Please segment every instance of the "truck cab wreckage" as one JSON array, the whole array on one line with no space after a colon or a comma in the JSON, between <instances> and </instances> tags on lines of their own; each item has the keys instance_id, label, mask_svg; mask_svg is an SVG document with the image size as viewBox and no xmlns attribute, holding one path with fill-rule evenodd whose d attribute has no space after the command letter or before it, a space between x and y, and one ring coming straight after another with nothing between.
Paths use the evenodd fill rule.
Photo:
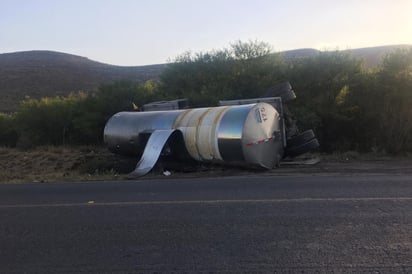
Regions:
<instances>
[{"instance_id":1,"label":"truck cab wreckage","mask_svg":"<svg viewBox=\"0 0 412 274\"><path fill-rule=\"evenodd\" d=\"M289 83L282 83L280 87L273 88L269 97L237 100L220 101L218 107L194 108L187 108L187 100L183 99L150 103L143 106L143 111L135 112L119 112L112 116L106 124L104 131L104 141L111 152L126 155L135 155L140 157L135 169L129 176L138 177L147 174L156 164L161 154L167 154L178 160L191 158L197 161L270 169L277 168L284 157L295 157L318 148L319 144L312 130L299 133L294 122L291 117L285 103L296 98L295 94Z\"/></svg>"}]
</instances>

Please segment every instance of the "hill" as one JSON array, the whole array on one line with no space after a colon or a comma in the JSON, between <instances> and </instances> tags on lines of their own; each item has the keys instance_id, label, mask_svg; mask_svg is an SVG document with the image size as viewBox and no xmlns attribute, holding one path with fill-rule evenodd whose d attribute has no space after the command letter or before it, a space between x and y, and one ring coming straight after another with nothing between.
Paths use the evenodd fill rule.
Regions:
<instances>
[{"instance_id":1,"label":"hill","mask_svg":"<svg viewBox=\"0 0 412 274\"><path fill-rule=\"evenodd\" d=\"M375 67L379 65L383 57L388 53L396 49L401 48L411 48L412 45L386 45L388 46L383 46L360 48L354 49L340 50L345 53L348 53L354 57L357 58L363 59L366 67L369 68ZM308 48L303 49L299 49L286 51L282 52L284 59L288 62L292 62L304 58L316 56L318 54L322 52L315 49Z\"/></svg>"},{"instance_id":2,"label":"hill","mask_svg":"<svg viewBox=\"0 0 412 274\"><path fill-rule=\"evenodd\" d=\"M0 112L11 112L16 110L20 101L26 98L39 98L49 96L67 95L71 92L82 91L91 92L95 92L101 84L108 83L118 80L128 80L140 82L158 78L160 74L166 65L164 64L141 66L133 66L129 67L110 65L94 61L84 57L64 53L49 51L25 51L27 52L4 53L0 55ZM349 52L353 57L365 59L364 60L367 67L373 67L378 65L385 54L397 48L403 48L412 47L411 45L393 45L389 46L372 47L346 50L343 52ZM310 49L303 49L291 50L282 52L285 60L291 62L304 58L316 56L321 51Z\"/></svg>"},{"instance_id":3,"label":"hill","mask_svg":"<svg viewBox=\"0 0 412 274\"><path fill-rule=\"evenodd\" d=\"M39 98L49 96L64 95L78 91L95 92L101 84L108 83L118 80L129 80L142 82L151 79L157 78L160 72L165 65L157 65L126 67L110 65L90 60L87 58L64 53L49 51L29 51L25 52L20 52L0 54L0 112L10 112L15 110L18 106L18 102L26 98Z\"/></svg>"},{"instance_id":4,"label":"hill","mask_svg":"<svg viewBox=\"0 0 412 274\"><path fill-rule=\"evenodd\" d=\"M345 51L348 52L354 57L363 59L366 66L370 68L378 66L381 62L383 57L388 53L396 49L407 49L412 47L412 45L390 45L386 46L368 47L365 48L351 49Z\"/></svg>"}]
</instances>

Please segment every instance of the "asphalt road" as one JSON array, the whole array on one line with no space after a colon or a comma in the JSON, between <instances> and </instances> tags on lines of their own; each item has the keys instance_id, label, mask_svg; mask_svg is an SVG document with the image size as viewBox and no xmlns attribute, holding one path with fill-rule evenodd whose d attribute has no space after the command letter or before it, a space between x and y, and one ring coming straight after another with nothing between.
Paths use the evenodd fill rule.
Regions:
<instances>
[{"instance_id":1,"label":"asphalt road","mask_svg":"<svg viewBox=\"0 0 412 274\"><path fill-rule=\"evenodd\" d=\"M412 178L402 175L328 175L272 176L255 176L191 179L167 179L118 182L0 185L0 273L251 273L412 273Z\"/></svg>"}]
</instances>

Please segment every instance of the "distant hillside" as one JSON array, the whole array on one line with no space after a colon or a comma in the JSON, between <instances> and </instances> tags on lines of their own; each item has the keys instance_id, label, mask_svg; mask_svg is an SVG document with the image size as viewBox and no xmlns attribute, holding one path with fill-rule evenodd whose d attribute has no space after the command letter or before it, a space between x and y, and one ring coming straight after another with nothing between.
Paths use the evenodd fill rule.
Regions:
<instances>
[{"instance_id":1,"label":"distant hillside","mask_svg":"<svg viewBox=\"0 0 412 274\"><path fill-rule=\"evenodd\" d=\"M399 48L404 49L412 48L412 45L389 45L387 46L383 46L371 47L354 49L350 50L346 50L346 51L351 53L354 57L358 58L362 58L364 61L366 66L370 68L378 66L381 62L383 57L388 53L394 50Z\"/></svg>"},{"instance_id":2,"label":"distant hillside","mask_svg":"<svg viewBox=\"0 0 412 274\"><path fill-rule=\"evenodd\" d=\"M74 55L49 51L29 51L25 52L21 52L0 54L0 112L8 112L16 110L19 101L27 97L34 98L39 98L49 96L66 95L72 92L81 91L94 92L102 84L124 79L140 82L157 78L165 65L156 65L129 67L116 66L101 63L87 59L87 58Z\"/></svg>"},{"instance_id":3,"label":"distant hillside","mask_svg":"<svg viewBox=\"0 0 412 274\"><path fill-rule=\"evenodd\" d=\"M110 65L90 60L87 58L69 54L50 51L29 51L25 52L20 52L0 54L0 112L11 112L16 110L20 101L27 97L34 98L39 98L49 96L64 95L78 91L95 92L101 84L110 83L116 80L130 80L139 82L143 82L150 79L157 79L166 65L165 64L127 67ZM364 59L367 66L372 67L378 65L385 54L396 48L403 48L412 47L412 45L397 45L393 46L385 46L345 50L351 53L355 57ZM292 62L304 58L316 56L320 51L313 49L298 49L281 52L287 62Z\"/></svg>"},{"instance_id":4,"label":"distant hillside","mask_svg":"<svg viewBox=\"0 0 412 274\"><path fill-rule=\"evenodd\" d=\"M342 52L346 52L350 54L354 57L363 59L366 66L370 68L378 66L381 62L382 58L388 53L398 48L411 48L412 45L389 45L387 46L382 46L362 48L354 49L342 50ZM316 56L318 54L322 52L315 49L308 48L310 49L299 49L286 51L282 52L283 56L286 61L291 62L304 58Z\"/></svg>"},{"instance_id":5,"label":"distant hillside","mask_svg":"<svg viewBox=\"0 0 412 274\"><path fill-rule=\"evenodd\" d=\"M315 56L320 53L320 51L315 49L309 48L303 48L305 49L300 49L290 50L282 52L281 53L285 61L290 62L291 62L304 58L312 57Z\"/></svg>"}]
</instances>

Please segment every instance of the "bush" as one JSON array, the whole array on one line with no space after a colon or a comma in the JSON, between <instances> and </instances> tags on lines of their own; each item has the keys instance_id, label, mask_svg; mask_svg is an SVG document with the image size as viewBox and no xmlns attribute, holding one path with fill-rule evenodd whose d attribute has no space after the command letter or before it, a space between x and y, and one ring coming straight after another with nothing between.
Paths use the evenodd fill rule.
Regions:
<instances>
[{"instance_id":1,"label":"bush","mask_svg":"<svg viewBox=\"0 0 412 274\"><path fill-rule=\"evenodd\" d=\"M0 146L13 147L15 147L17 142L18 135L16 127L15 116L6 114L0 113Z\"/></svg>"},{"instance_id":2,"label":"bush","mask_svg":"<svg viewBox=\"0 0 412 274\"><path fill-rule=\"evenodd\" d=\"M117 112L131 110L133 109L133 104L143 104L155 98L155 93L156 87L154 83L148 82L143 85L139 85L131 82L117 82L110 85L102 86L99 92L93 95L90 95L83 92L72 94L66 97L43 98L39 100L33 99L26 100L21 103L20 110L15 114L16 129L19 137L17 143L18 147L27 148L40 145L92 144L97 144L103 141L103 131L105 124L110 117Z\"/></svg>"}]
</instances>

